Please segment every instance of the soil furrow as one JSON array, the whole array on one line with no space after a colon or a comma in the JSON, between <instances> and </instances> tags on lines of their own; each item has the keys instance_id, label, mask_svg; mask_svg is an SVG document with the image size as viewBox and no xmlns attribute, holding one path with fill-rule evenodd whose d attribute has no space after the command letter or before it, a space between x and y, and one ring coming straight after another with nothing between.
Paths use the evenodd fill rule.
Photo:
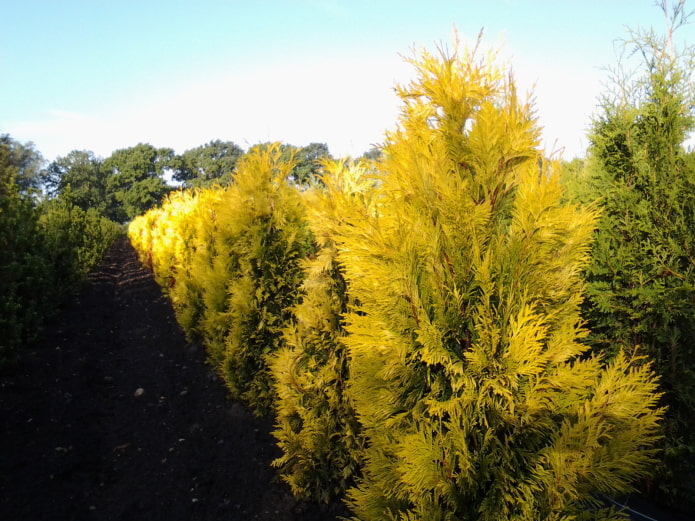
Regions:
<instances>
[{"instance_id":1,"label":"soil furrow","mask_svg":"<svg viewBox=\"0 0 695 521\"><path fill-rule=\"evenodd\" d=\"M294 520L331 520L344 513L341 507L297 503L269 465L279 453L271 435L272 419L256 419L240 404L229 400L224 386L206 364L203 349L187 344L176 322L170 305L149 273L142 268L127 240L118 240L69 308L50 326L42 341L26 349L21 362L0 384L0 416L3 428L0 434L0 519L55 520Z\"/></svg>"}]
</instances>

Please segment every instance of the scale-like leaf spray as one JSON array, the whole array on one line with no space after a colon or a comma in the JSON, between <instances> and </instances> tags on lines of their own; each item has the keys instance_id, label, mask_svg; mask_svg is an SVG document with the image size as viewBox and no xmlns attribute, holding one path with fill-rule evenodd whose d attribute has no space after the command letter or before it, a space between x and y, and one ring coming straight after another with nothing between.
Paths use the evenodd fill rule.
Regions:
<instances>
[{"instance_id":1,"label":"scale-like leaf spray","mask_svg":"<svg viewBox=\"0 0 695 521\"><path fill-rule=\"evenodd\" d=\"M398 91L404 105L397 129L388 134L381 161L376 211L343 229L336 248L354 306L346 318L350 398L366 438L363 478L348 493L348 502L358 520L429 519L504 520L570 519L599 492L622 493L646 470L660 415L653 374L625 356L606 367L599 359L581 356L585 350L579 308L584 289L580 274L586 265L596 216L592 209L564 203L556 163L546 161L538 147L538 131L530 101L519 100L512 77L495 65L494 55L456 47L452 53L423 54L412 60L419 77ZM614 393L619 394L625 407L605 401ZM602 519L613 514L589 511L581 515Z\"/></svg>"}]
</instances>

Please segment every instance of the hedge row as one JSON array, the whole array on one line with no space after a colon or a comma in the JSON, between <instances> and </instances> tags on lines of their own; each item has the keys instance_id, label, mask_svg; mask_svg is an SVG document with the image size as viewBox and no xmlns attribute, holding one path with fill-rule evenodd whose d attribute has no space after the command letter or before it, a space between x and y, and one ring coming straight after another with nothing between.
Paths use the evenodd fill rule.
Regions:
<instances>
[{"instance_id":1,"label":"hedge row","mask_svg":"<svg viewBox=\"0 0 695 521\"><path fill-rule=\"evenodd\" d=\"M119 226L92 210L85 211L61 199L39 203L32 194L21 194L15 182L10 166L0 158L0 296L0 366L16 355L17 347L38 337L46 320L75 289L103 255L119 232Z\"/></svg>"},{"instance_id":2,"label":"hedge row","mask_svg":"<svg viewBox=\"0 0 695 521\"><path fill-rule=\"evenodd\" d=\"M286 182L292 163L281 162L277 145L253 151L239 164L233 186L174 195L161 207L132 222L129 237L170 296L187 337L202 340L234 397L245 400L257 414L275 413L277 442L284 452L275 464L298 497L320 500L343 497L358 520L423 519L610 519L619 515L599 507L597 495L626 493L634 480L648 473L661 414L655 376L636 353L620 353L609 362L587 352L579 312L584 290L581 274L588 262L596 215L593 210L564 202L557 164L543 161L531 105L519 99L510 76L495 65L494 56L459 50L434 56L424 52L412 61L419 77L398 91L404 105L398 127L387 135L378 164L327 163L321 184L303 193Z\"/></svg>"},{"instance_id":3,"label":"hedge row","mask_svg":"<svg viewBox=\"0 0 695 521\"><path fill-rule=\"evenodd\" d=\"M160 210L154 210L130 224L129 235L145 262L153 268L159 282L167 287L181 324L190 340L203 340L213 361L234 396L248 402L257 415L270 413L274 398L267 355L276 351L281 342L282 332L291 315L290 307L297 302L303 277L301 262L313 249L313 242L306 221L300 193L284 181L293 165L280 160L280 145L251 153L242 159L233 185L225 189L204 190L195 195L187 192L172 195Z\"/></svg>"}]
</instances>

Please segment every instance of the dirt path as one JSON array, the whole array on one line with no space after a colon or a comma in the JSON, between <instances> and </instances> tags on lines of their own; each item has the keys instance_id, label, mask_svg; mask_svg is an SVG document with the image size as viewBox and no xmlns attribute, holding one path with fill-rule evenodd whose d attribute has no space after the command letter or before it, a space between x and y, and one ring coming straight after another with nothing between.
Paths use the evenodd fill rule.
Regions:
<instances>
[{"instance_id":1,"label":"dirt path","mask_svg":"<svg viewBox=\"0 0 695 521\"><path fill-rule=\"evenodd\" d=\"M120 239L90 278L89 283L37 346L30 349L14 374L0 376L0 519L5 520L250 520L334 520L341 508L296 503L285 485L276 481L270 462L279 454L271 434L272 420L255 420L243 406L229 400L223 385L205 364L203 349L186 344L169 305L149 273L142 269L130 244Z\"/></svg>"}]
</instances>

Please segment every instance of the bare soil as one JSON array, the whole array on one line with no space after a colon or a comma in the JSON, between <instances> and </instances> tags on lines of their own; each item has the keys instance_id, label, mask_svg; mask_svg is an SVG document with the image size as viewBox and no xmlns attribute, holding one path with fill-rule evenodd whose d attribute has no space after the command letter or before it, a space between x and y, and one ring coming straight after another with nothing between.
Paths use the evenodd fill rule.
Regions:
<instances>
[{"instance_id":1,"label":"bare soil","mask_svg":"<svg viewBox=\"0 0 695 521\"><path fill-rule=\"evenodd\" d=\"M348 514L341 505L320 505L297 502L269 464L280 454L272 436L273 418L257 419L240 403L230 400L224 385L205 362L205 351L199 346L187 344L175 320L173 310L148 271L143 269L127 239L116 243L69 308L64 310L39 343L28 348L10 374L0 375L0 520L242 520L334 520Z\"/></svg>"}]
</instances>

